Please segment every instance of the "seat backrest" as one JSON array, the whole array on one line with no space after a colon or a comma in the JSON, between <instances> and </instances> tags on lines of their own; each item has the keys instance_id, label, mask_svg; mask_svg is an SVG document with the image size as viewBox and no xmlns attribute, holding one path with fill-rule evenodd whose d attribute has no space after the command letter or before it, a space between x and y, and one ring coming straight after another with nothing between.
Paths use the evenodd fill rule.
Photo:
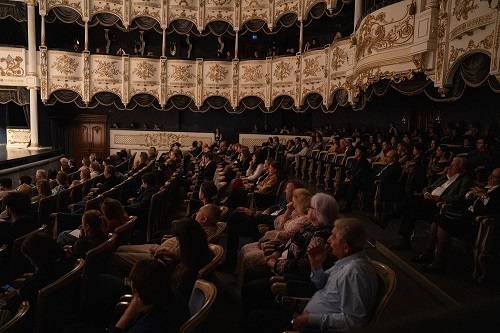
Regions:
<instances>
[{"instance_id":1,"label":"seat backrest","mask_svg":"<svg viewBox=\"0 0 500 333\"><path fill-rule=\"evenodd\" d=\"M27 318L27 314L30 307L29 302L25 301L21 303L15 316L8 321L2 326L0 328L0 333L21 333L27 331L25 326Z\"/></svg>"},{"instance_id":2,"label":"seat backrest","mask_svg":"<svg viewBox=\"0 0 500 333\"><path fill-rule=\"evenodd\" d=\"M333 163L337 166L342 166L344 163L346 156L345 154L337 154L335 157L335 163Z\"/></svg>"},{"instance_id":3,"label":"seat backrest","mask_svg":"<svg viewBox=\"0 0 500 333\"><path fill-rule=\"evenodd\" d=\"M91 180L88 180L84 182L76 185L71 188L69 198L70 203L74 203L79 202L83 199L83 194L84 186L88 186L90 184Z\"/></svg>"},{"instance_id":4,"label":"seat backrest","mask_svg":"<svg viewBox=\"0 0 500 333\"><path fill-rule=\"evenodd\" d=\"M166 188L156 193L151 197L150 206L148 211L147 232L147 241L149 242L152 238L153 234L157 231L159 226L163 210L162 205L168 205L168 203L163 200L166 196Z\"/></svg>"},{"instance_id":5,"label":"seat backrest","mask_svg":"<svg viewBox=\"0 0 500 333\"><path fill-rule=\"evenodd\" d=\"M42 225L41 227L19 237L13 241L12 246L10 253L10 279L14 280L24 273L32 271L33 268L29 261L24 256L21 252L21 246L25 239L36 233L41 232L47 232L47 225Z\"/></svg>"},{"instance_id":6,"label":"seat backrest","mask_svg":"<svg viewBox=\"0 0 500 333\"><path fill-rule=\"evenodd\" d=\"M58 193L57 198L56 211L59 212L63 210L67 210L67 206L70 204L71 200L71 194L73 190L73 188L68 188Z\"/></svg>"},{"instance_id":7,"label":"seat backrest","mask_svg":"<svg viewBox=\"0 0 500 333\"><path fill-rule=\"evenodd\" d=\"M85 211L93 209L99 210L100 208L100 206L104 198L103 195L99 195L87 201L86 202L85 207Z\"/></svg>"},{"instance_id":8,"label":"seat backrest","mask_svg":"<svg viewBox=\"0 0 500 333\"><path fill-rule=\"evenodd\" d=\"M58 195L50 195L50 196L43 198L39 201L38 212L38 217L37 215L39 225L46 224L49 222L50 218L50 214L54 213L57 209L57 205Z\"/></svg>"},{"instance_id":9,"label":"seat backrest","mask_svg":"<svg viewBox=\"0 0 500 333\"><path fill-rule=\"evenodd\" d=\"M86 262L83 274L85 280L89 276L104 271L108 264L110 258L116 247L117 238L117 234L111 234L107 241L100 244L87 252L85 259Z\"/></svg>"},{"instance_id":10,"label":"seat backrest","mask_svg":"<svg viewBox=\"0 0 500 333\"><path fill-rule=\"evenodd\" d=\"M139 217L135 216L130 216L128 221L123 224L115 229L114 232L117 236L117 246L118 246L129 243L132 236L133 231Z\"/></svg>"},{"instance_id":11,"label":"seat backrest","mask_svg":"<svg viewBox=\"0 0 500 333\"><path fill-rule=\"evenodd\" d=\"M223 255L224 257L224 248L221 246L217 244L208 244L208 248L209 248L213 255L213 256L212 260L201 269L200 269L198 273L198 277L201 278L205 279L209 277L215 270L217 266L222 260Z\"/></svg>"},{"instance_id":12,"label":"seat backrest","mask_svg":"<svg viewBox=\"0 0 500 333\"><path fill-rule=\"evenodd\" d=\"M66 319L77 311L79 303L74 301L79 299L81 281L81 277L84 265L84 259L78 259L73 269L49 285L41 289L38 293L35 317L34 328L35 333L57 332L63 328L64 318Z\"/></svg>"},{"instance_id":13,"label":"seat backrest","mask_svg":"<svg viewBox=\"0 0 500 333\"><path fill-rule=\"evenodd\" d=\"M379 281L378 286L377 301L372 317L370 321L370 325L375 325L379 320L395 290L397 281L396 274L393 269L392 269L386 265L374 260L370 260L376 272Z\"/></svg>"},{"instance_id":14,"label":"seat backrest","mask_svg":"<svg viewBox=\"0 0 500 333\"><path fill-rule=\"evenodd\" d=\"M225 231L226 227L226 222L217 222L217 229L215 233L209 236L208 237L207 239L208 243L217 243L219 240L223 232Z\"/></svg>"},{"instance_id":15,"label":"seat backrest","mask_svg":"<svg viewBox=\"0 0 500 333\"><path fill-rule=\"evenodd\" d=\"M209 263L199 270L198 274L199 278L206 278L215 271L215 270L217 266L221 261L223 257L224 252L223 247L217 244L209 244L209 248L213 255L212 259Z\"/></svg>"},{"instance_id":16,"label":"seat backrest","mask_svg":"<svg viewBox=\"0 0 500 333\"><path fill-rule=\"evenodd\" d=\"M199 279L195 282L188 306L191 316L186 323L182 325L179 331L181 333L193 333L207 317L217 295L217 289L214 284L204 280Z\"/></svg>"}]
</instances>

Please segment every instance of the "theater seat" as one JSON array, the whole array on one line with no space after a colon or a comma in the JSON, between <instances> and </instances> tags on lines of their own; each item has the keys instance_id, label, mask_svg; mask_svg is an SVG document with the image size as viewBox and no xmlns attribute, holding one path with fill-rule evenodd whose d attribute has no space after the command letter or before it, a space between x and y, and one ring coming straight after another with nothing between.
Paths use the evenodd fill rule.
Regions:
<instances>
[{"instance_id":1,"label":"theater seat","mask_svg":"<svg viewBox=\"0 0 500 333\"><path fill-rule=\"evenodd\" d=\"M378 280L378 286L377 301L372 315L368 324L370 326L377 325L395 290L397 281L396 274L393 269L384 264L374 260L370 260L371 263L376 272ZM297 306L298 304L305 305L310 298L294 297L281 294L279 293L286 293L286 287L283 282L278 282L272 285L272 290L276 296L281 296L281 303L288 305ZM311 330L309 329L303 332L314 333L319 333L319 330ZM296 333L296 331L288 331L285 333ZM325 332L334 332L326 330Z\"/></svg>"},{"instance_id":2,"label":"theater seat","mask_svg":"<svg viewBox=\"0 0 500 333\"><path fill-rule=\"evenodd\" d=\"M25 325L26 325L27 315L30 307L29 302L25 301L21 303L15 316L8 321L2 326L0 328L0 332L4 333L21 333L27 331Z\"/></svg>"},{"instance_id":3,"label":"theater seat","mask_svg":"<svg viewBox=\"0 0 500 333\"><path fill-rule=\"evenodd\" d=\"M181 333L192 333L202 324L207 317L217 295L217 289L214 284L199 278L195 283L188 305L191 316L187 322L182 325L179 331Z\"/></svg>"}]
</instances>

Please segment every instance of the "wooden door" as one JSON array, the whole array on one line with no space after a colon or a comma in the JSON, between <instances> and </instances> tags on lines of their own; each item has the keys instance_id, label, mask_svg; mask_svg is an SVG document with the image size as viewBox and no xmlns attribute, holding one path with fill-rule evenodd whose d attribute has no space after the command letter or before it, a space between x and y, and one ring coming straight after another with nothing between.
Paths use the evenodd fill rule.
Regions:
<instances>
[{"instance_id":1,"label":"wooden door","mask_svg":"<svg viewBox=\"0 0 500 333\"><path fill-rule=\"evenodd\" d=\"M95 153L98 158L105 158L108 154L107 117L106 115L80 115L74 120L73 131L73 155L75 159L80 160L83 156L87 156L91 153Z\"/></svg>"}]
</instances>

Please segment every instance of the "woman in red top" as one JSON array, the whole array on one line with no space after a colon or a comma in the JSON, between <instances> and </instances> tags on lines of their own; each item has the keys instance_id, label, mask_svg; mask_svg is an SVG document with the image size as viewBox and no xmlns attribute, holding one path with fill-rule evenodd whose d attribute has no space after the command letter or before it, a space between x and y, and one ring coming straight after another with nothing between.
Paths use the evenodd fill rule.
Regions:
<instances>
[{"instance_id":1,"label":"woman in red top","mask_svg":"<svg viewBox=\"0 0 500 333\"><path fill-rule=\"evenodd\" d=\"M105 217L105 221L102 226L105 233L112 233L115 229L123 224L128 221L129 217L125 211L121 203L117 200L109 198L106 198L103 202L101 206L101 211Z\"/></svg>"}]
</instances>

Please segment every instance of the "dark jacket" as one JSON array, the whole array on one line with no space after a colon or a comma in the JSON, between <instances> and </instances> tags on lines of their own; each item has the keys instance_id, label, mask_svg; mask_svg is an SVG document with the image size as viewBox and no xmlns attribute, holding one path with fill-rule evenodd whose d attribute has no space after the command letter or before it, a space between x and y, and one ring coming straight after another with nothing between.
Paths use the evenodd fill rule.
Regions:
<instances>
[{"instance_id":1,"label":"dark jacket","mask_svg":"<svg viewBox=\"0 0 500 333\"><path fill-rule=\"evenodd\" d=\"M386 167L381 170L380 175L380 196L382 201L396 201L401 199L401 186L400 181L402 170L401 166L399 162L395 162L386 166Z\"/></svg>"},{"instance_id":2,"label":"dark jacket","mask_svg":"<svg viewBox=\"0 0 500 333\"><path fill-rule=\"evenodd\" d=\"M492 216L498 219L500 216L500 187L498 187L486 195L489 199L485 206L483 200L476 200L473 205L474 211L475 216Z\"/></svg>"},{"instance_id":3,"label":"dark jacket","mask_svg":"<svg viewBox=\"0 0 500 333\"><path fill-rule=\"evenodd\" d=\"M210 161L209 163L199 170L199 179L205 180L212 181L217 167L215 162L214 161Z\"/></svg>"},{"instance_id":4,"label":"dark jacket","mask_svg":"<svg viewBox=\"0 0 500 333\"><path fill-rule=\"evenodd\" d=\"M21 217L14 222L0 222L0 244L4 244L11 245L14 240L32 231L37 227L34 222L33 218L28 216Z\"/></svg>"},{"instance_id":5,"label":"dark jacket","mask_svg":"<svg viewBox=\"0 0 500 333\"><path fill-rule=\"evenodd\" d=\"M467 176L460 175L451 185L447 187L440 197L440 201L444 202L448 207L448 211L456 214L460 214L466 210L465 195L471 187L472 181ZM445 183L448 179L446 175L444 175L434 183L424 189L423 192L427 192L431 193L435 189Z\"/></svg>"}]
</instances>

